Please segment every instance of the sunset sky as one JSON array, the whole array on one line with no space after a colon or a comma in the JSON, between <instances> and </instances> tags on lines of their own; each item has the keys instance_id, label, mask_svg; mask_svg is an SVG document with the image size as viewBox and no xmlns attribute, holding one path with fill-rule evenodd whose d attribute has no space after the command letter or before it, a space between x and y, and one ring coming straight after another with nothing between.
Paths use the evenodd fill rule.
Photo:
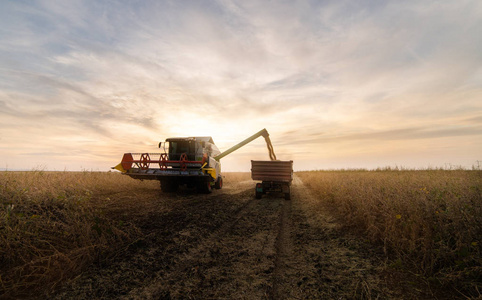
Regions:
<instances>
[{"instance_id":1,"label":"sunset sky","mask_svg":"<svg viewBox=\"0 0 482 300\"><path fill-rule=\"evenodd\" d=\"M6 0L0 2L0 170L107 170L119 162L124 152L159 152L158 142L174 136L211 136L222 151L264 128L269 131L278 159L293 160L296 170L401 166L409 168L460 166L470 168L482 159L482 1L229 1L115 1L22 1ZM269 159L264 140L258 140L222 159L224 171L249 171L251 159Z\"/></svg>"}]
</instances>

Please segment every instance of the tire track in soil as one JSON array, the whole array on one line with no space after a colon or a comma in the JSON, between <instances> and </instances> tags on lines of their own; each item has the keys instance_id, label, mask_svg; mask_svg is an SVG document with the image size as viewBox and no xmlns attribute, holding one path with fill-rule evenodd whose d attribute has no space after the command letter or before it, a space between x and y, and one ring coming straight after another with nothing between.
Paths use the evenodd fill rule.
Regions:
<instances>
[{"instance_id":1,"label":"tire track in soil","mask_svg":"<svg viewBox=\"0 0 482 300\"><path fill-rule=\"evenodd\" d=\"M151 298L155 295L160 296L167 296L168 292L158 290L159 286L165 286L166 282L171 286L175 277L183 277L186 272L197 271L196 267L197 263L196 260L206 251L212 251L212 246L216 243L215 240L218 240L233 230L233 227L237 225L240 220L247 214L252 211L256 203L254 199L251 199L238 208L237 210L233 212L233 218L225 222L215 230L192 247L181 258L177 259L175 265L170 269L168 274L163 274L159 272L159 277L152 282L140 288L132 290L127 297L128 299L135 298ZM176 280L184 280L181 278L176 278Z\"/></svg>"},{"instance_id":2,"label":"tire track in soil","mask_svg":"<svg viewBox=\"0 0 482 300\"><path fill-rule=\"evenodd\" d=\"M213 232L187 253L178 259L173 269L161 275L149 285L132 291L126 298L156 299L165 298L182 299L186 298L203 299L223 299L227 298L240 299L255 299L268 298L268 291L271 285L271 275L274 269L274 258L276 254L274 248L277 225L281 204L285 200L273 199L255 200L250 188L249 200L232 220L224 224L217 230Z\"/></svg>"},{"instance_id":3,"label":"tire track in soil","mask_svg":"<svg viewBox=\"0 0 482 300\"><path fill-rule=\"evenodd\" d=\"M205 238L201 238L196 244L192 244L190 248L182 255L184 258L173 260L173 265L169 270L169 274L165 274L160 271L157 274L158 277L165 277L172 276L173 273L184 272L192 267L193 263L185 259L185 257L198 257L202 250L208 246L208 241L212 239L213 236L221 236L230 230L240 219L254 204L254 200L250 200L242 205L233 212L234 220L228 220L221 225ZM152 289L159 285L159 279L157 278L139 288L131 290L126 297L128 299L143 297L150 298L152 295Z\"/></svg>"},{"instance_id":4,"label":"tire track in soil","mask_svg":"<svg viewBox=\"0 0 482 300\"><path fill-rule=\"evenodd\" d=\"M286 280L286 275L288 272L288 264L292 255L291 234L291 201L283 201L280 213L278 234L275 246L276 250L276 254L272 279L272 287L269 293L270 299L284 299L290 289L290 285Z\"/></svg>"}]
</instances>

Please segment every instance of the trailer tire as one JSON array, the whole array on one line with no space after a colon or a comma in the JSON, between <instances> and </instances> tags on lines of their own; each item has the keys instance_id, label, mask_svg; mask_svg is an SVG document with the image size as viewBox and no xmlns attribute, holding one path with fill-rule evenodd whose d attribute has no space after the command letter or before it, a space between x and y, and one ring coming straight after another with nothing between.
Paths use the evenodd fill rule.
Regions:
<instances>
[{"instance_id":1,"label":"trailer tire","mask_svg":"<svg viewBox=\"0 0 482 300\"><path fill-rule=\"evenodd\" d=\"M263 194L262 192L255 191L255 198L257 199L261 199Z\"/></svg>"},{"instance_id":2,"label":"trailer tire","mask_svg":"<svg viewBox=\"0 0 482 300\"><path fill-rule=\"evenodd\" d=\"M215 184L215 188L217 189L221 189L223 185L223 180L221 176L219 176Z\"/></svg>"},{"instance_id":3,"label":"trailer tire","mask_svg":"<svg viewBox=\"0 0 482 300\"><path fill-rule=\"evenodd\" d=\"M284 195L285 200L291 200L291 196L290 193L285 193L285 197Z\"/></svg>"}]
</instances>

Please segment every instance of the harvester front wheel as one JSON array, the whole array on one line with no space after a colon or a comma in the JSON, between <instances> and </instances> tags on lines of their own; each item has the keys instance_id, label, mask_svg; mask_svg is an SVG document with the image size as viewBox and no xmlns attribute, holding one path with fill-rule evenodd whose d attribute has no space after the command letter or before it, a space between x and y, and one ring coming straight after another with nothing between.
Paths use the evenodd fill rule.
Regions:
<instances>
[{"instance_id":1,"label":"harvester front wheel","mask_svg":"<svg viewBox=\"0 0 482 300\"><path fill-rule=\"evenodd\" d=\"M215 188L217 189L221 189L223 185L223 180L221 176L219 176L215 184Z\"/></svg>"}]
</instances>

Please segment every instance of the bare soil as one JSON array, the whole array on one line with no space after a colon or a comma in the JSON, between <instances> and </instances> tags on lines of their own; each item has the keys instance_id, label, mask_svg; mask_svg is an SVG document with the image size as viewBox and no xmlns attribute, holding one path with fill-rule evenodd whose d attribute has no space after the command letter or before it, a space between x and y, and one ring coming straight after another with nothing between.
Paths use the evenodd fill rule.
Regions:
<instances>
[{"instance_id":1,"label":"bare soil","mask_svg":"<svg viewBox=\"0 0 482 300\"><path fill-rule=\"evenodd\" d=\"M143 232L143 238L136 241L122 251L95 265L81 275L68 282L52 297L56 299L230 299L362 299L431 298L427 292L414 290L408 291L402 286L395 286L390 276L383 276L385 268L381 253L363 240L344 231L338 223L314 204L318 201L303 184L296 176L292 186L292 200L284 200L283 195L265 195L260 201L254 198L254 181L226 182L222 190L215 190L212 194L202 195L187 189L171 194L163 194L159 188L147 188L134 195L117 195L116 197L131 197L133 202L137 199L152 199L148 212L133 212L125 217L126 221L135 223Z\"/></svg>"}]
</instances>

